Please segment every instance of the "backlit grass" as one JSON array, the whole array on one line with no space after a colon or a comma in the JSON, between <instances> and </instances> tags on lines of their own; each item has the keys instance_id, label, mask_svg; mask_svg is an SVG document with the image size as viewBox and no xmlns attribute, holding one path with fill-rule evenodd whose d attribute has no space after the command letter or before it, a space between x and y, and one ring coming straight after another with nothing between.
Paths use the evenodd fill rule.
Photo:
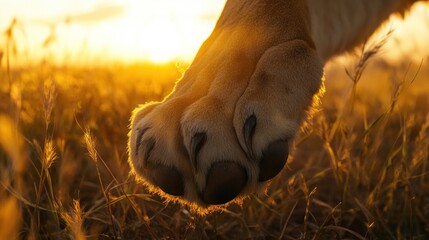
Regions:
<instances>
[{"instance_id":1,"label":"backlit grass","mask_svg":"<svg viewBox=\"0 0 429 240\"><path fill-rule=\"evenodd\" d=\"M220 212L201 216L180 205L164 203L160 197L151 195L129 175L127 159L127 134L131 112L138 104L161 99L171 91L181 72L174 64L158 66L147 64L128 66L90 67L54 66L47 61L27 67L13 68L13 54L4 51L0 74L0 239L215 239L429 239L429 67L427 58L418 63L405 60L393 65L377 56L377 46L366 47L348 63L331 62L326 68L326 92L320 109L297 138L287 166L279 176L274 179L265 195L251 196L240 206L233 205Z\"/></svg>"}]
</instances>

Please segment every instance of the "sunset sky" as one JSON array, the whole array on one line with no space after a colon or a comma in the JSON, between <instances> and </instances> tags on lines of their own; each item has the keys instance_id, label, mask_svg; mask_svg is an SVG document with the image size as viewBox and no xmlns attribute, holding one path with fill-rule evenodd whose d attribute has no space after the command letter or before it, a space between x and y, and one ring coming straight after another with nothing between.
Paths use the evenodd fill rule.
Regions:
<instances>
[{"instance_id":1,"label":"sunset sky","mask_svg":"<svg viewBox=\"0 0 429 240\"><path fill-rule=\"evenodd\" d=\"M193 57L204 39L209 35L224 5L225 0L159 0L155 1L141 0L12 0L0 0L0 29L3 33L15 17L18 21L14 32L18 50L23 56L31 56L25 59L26 62L48 57L59 62L90 61L97 59L101 61L117 60L122 62L149 61L160 63L170 61L190 61ZM400 42L400 54L407 51L419 51L422 55L429 54L429 8L425 6L418 6L405 24L395 20L388 25L395 29L396 36L391 44L395 46ZM6 39L3 34L0 39L0 46L4 47ZM391 56L398 55L398 51Z\"/></svg>"}]
</instances>

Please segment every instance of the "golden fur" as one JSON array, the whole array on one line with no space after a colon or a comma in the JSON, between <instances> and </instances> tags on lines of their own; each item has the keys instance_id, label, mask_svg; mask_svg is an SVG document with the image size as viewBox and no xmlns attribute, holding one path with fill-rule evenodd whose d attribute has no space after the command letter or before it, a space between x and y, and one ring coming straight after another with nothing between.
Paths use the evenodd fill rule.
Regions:
<instances>
[{"instance_id":1,"label":"golden fur","mask_svg":"<svg viewBox=\"0 0 429 240\"><path fill-rule=\"evenodd\" d=\"M259 166L258 161L269 144L279 139L286 140L290 143L306 116L323 83L323 64L332 56L350 49L364 41L392 13L405 11L414 1L406 0L277 0L267 1L229 0L226 5L211 36L204 42L193 63L176 86L174 91L161 102L145 104L134 111L132 119L129 144L130 164L138 179L148 186L151 191L157 192L169 200L176 200L204 210L211 206L203 202L200 194L205 190L208 172L214 163L226 160L236 163L244 168L248 178L247 183L236 200L265 187L265 182L258 182ZM154 182L159 181L154 170L161 164L178 170L183 177L184 191L182 196L176 197L163 193ZM252 115L257 117L257 124L251 144L252 152L248 148L243 132L245 121ZM193 136L203 132L207 135L204 145L198 152L198 167L192 162L193 150Z\"/></svg>"}]
</instances>

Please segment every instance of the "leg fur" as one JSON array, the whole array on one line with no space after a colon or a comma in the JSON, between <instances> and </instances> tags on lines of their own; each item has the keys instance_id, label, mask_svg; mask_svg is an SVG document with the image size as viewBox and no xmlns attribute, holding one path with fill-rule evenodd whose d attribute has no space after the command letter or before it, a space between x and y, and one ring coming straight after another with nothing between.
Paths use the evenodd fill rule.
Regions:
<instances>
[{"instance_id":1,"label":"leg fur","mask_svg":"<svg viewBox=\"0 0 429 240\"><path fill-rule=\"evenodd\" d=\"M333 56L349 50L366 40L376 29L382 23L393 13L399 13L403 14L416 0L322 0L308 0L311 19L312 33L313 40L321 58L326 61Z\"/></svg>"}]
</instances>

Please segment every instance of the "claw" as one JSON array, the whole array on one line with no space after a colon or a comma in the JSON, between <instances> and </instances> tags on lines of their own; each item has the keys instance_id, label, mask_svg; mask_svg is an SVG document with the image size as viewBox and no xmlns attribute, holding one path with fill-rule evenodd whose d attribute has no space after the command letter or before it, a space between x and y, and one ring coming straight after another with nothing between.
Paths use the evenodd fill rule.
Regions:
<instances>
[{"instance_id":1,"label":"claw","mask_svg":"<svg viewBox=\"0 0 429 240\"><path fill-rule=\"evenodd\" d=\"M147 167L150 156L155 145L155 140L152 138L149 139L141 141L141 138L137 145L138 147L136 153L141 155L143 162L143 167Z\"/></svg>"},{"instance_id":2,"label":"claw","mask_svg":"<svg viewBox=\"0 0 429 240\"><path fill-rule=\"evenodd\" d=\"M135 154L136 158L139 152L138 149L139 149L139 145L141 144L141 139L142 141L143 136L148 129L149 128L146 128L142 130L141 129L137 129L137 135L135 147Z\"/></svg>"},{"instance_id":3,"label":"claw","mask_svg":"<svg viewBox=\"0 0 429 240\"><path fill-rule=\"evenodd\" d=\"M253 159L254 157L253 149L252 145L252 141L255 130L256 124L257 123L256 116L254 115L250 115L252 116L248 117L244 125L243 130L246 147L250 158Z\"/></svg>"},{"instance_id":4,"label":"claw","mask_svg":"<svg viewBox=\"0 0 429 240\"><path fill-rule=\"evenodd\" d=\"M197 160L198 154L205 142L207 138L207 134L204 132L199 132L201 133L197 133L192 137L191 142L191 150L190 155L193 166L194 166L194 170L197 170L198 164L197 165Z\"/></svg>"}]
</instances>

